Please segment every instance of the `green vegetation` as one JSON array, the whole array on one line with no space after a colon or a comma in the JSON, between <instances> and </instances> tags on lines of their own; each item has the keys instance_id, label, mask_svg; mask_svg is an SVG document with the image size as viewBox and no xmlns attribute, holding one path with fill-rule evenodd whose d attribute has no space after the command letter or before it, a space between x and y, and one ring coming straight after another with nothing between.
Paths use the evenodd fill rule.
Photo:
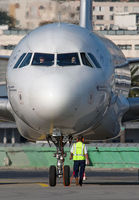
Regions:
<instances>
[{"instance_id":1,"label":"green vegetation","mask_svg":"<svg viewBox=\"0 0 139 200\"><path fill-rule=\"evenodd\" d=\"M8 13L4 11L0 11L0 25L8 25L9 29L11 29L15 27L15 19L7 14Z\"/></svg>"}]
</instances>

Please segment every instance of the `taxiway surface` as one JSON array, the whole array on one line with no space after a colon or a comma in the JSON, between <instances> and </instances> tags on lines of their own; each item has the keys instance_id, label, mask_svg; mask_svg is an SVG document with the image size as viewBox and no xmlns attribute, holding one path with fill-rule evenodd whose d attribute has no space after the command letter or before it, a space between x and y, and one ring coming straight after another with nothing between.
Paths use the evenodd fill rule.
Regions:
<instances>
[{"instance_id":1,"label":"taxiway surface","mask_svg":"<svg viewBox=\"0 0 139 200\"><path fill-rule=\"evenodd\" d=\"M86 170L87 179L84 183L82 187L76 186L75 185L74 179L69 187L64 187L62 183L62 179L57 181L56 187L50 187L48 183L48 171L44 170L9 170L2 169L4 170L0 170L0 199L3 200L48 200L46 199L55 200L74 200L72 199L80 200L84 199L85 200L127 200L139 200L139 187L138 174L138 170L96 170Z\"/></svg>"}]
</instances>

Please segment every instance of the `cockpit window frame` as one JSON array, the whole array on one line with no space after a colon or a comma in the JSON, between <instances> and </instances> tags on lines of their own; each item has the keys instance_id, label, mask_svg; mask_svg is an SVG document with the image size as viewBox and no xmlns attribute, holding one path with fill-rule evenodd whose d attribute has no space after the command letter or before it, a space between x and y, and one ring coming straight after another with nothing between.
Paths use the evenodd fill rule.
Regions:
<instances>
[{"instance_id":1,"label":"cockpit window frame","mask_svg":"<svg viewBox=\"0 0 139 200\"><path fill-rule=\"evenodd\" d=\"M87 54L91 62L92 62L93 64L97 69L102 69L102 67L101 67L100 63L98 61L96 58L93 54L89 52ZM92 56L93 58L90 57ZM90 56L90 55L92 55ZM89 54L90 54L90 55Z\"/></svg>"},{"instance_id":2,"label":"cockpit window frame","mask_svg":"<svg viewBox=\"0 0 139 200\"><path fill-rule=\"evenodd\" d=\"M26 53L26 54L22 61L19 65L18 68L23 68L30 65L32 58L32 54L33 56L32 52L30 52ZM23 65L22 67L22 65L27 57L29 56L27 55L30 55L30 59L28 64L27 65Z\"/></svg>"},{"instance_id":3,"label":"cockpit window frame","mask_svg":"<svg viewBox=\"0 0 139 200\"><path fill-rule=\"evenodd\" d=\"M68 67L81 66L81 61L79 56L79 52L65 52L61 53L57 53L56 56L56 66L61 67ZM61 64L58 64L58 59L61 60L63 59L59 59L58 56L62 56L63 55L64 57L64 53L66 55L67 53L67 57L69 60L66 61L68 61L66 65L66 62L65 65L63 61L63 64L61 61ZM75 63L72 63L71 60L74 56L75 58ZM69 54L69 58L68 58L68 54Z\"/></svg>"},{"instance_id":4,"label":"cockpit window frame","mask_svg":"<svg viewBox=\"0 0 139 200\"><path fill-rule=\"evenodd\" d=\"M14 65L13 69L19 69L20 68L20 69L30 65L32 60L33 53L32 52L25 52L19 57L15 65ZM28 55L28 54L31 54L31 57L28 65L21 66L22 64ZM23 58L20 60L20 62L18 63L19 60L21 58L21 56L23 56ZM19 64L17 65L17 63ZM23 56L24 55L24 56ZM17 65L17 66L16 65ZM16 66L16 67L15 67Z\"/></svg>"},{"instance_id":5,"label":"cockpit window frame","mask_svg":"<svg viewBox=\"0 0 139 200\"><path fill-rule=\"evenodd\" d=\"M55 66L55 53L46 53L38 52L34 52L33 55L31 62L32 67L33 66L46 67L51 67ZM37 57L37 54L40 54L40 59L41 57L41 53L43 58L44 57L47 55L53 55L54 56L53 61L53 65L47 65L43 63L42 64L40 63L33 64L35 63L33 63L35 56ZM37 58L37 59L38 59L39 58Z\"/></svg>"},{"instance_id":6,"label":"cockpit window frame","mask_svg":"<svg viewBox=\"0 0 139 200\"><path fill-rule=\"evenodd\" d=\"M18 59L15 64L14 66L13 69L18 69L20 64L21 64L25 57L26 57L27 53L24 52L24 53L22 53L22 55L20 55L20 57ZM22 57L22 60L21 57ZM22 57L23 56L23 57ZM21 60L20 59L21 59Z\"/></svg>"},{"instance_id":7,"label":"cockpit window frame","mask_svg":"<svg viewBox=\"0 0 139 200\"><path fill-rule=\"evenodd\" d=\"M82 63L82 65L92 68L94 68L94 66L90 60L86 52L80 52L80 56ZM88 63L90 64L88 65L83 63L82 54L84 54Z\"/></svg>"}]
</instances>

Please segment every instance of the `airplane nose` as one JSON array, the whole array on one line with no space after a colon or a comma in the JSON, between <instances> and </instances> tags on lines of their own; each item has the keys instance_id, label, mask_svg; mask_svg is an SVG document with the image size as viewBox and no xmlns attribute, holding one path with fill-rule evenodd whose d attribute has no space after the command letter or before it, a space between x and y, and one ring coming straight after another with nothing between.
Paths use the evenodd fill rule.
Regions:
<instances>
[{"instance_id":1,"label":"airplane nose","mask_svg":"<svg viewBox=\"0 0 139 200\"><path fill-rule=\"evenodd\" d=\"M68 117L66 116L71 114L72 113L76 111L75 110L79 101L78 96L77 98L76 93L73 89L73 86L71 82L70 84L65 81L65 83L64 84L62 80L53 79L53 82L51 78L51 80L44 81L40 83L38 87L37 85L38 91L35 95L34 102L37 115L42 118L46 120Z\"/></svg>"},{"instance_id":2,"label":"airplane nose","mask_svg":"<svg viewBox=\"0 0 139 200\"><path fill-rule=\"evenodd\" d=\"M44 93L45 92L40 92L40 104L41 106L39 108L40 113L46 117L47 116L49 118L54 118L59 116L66 111L64 110L67 109L69 106L70 101L66 92L63 87L61 90L57 88L54 89L50 88Z\"/></svg>"}]
</instances>

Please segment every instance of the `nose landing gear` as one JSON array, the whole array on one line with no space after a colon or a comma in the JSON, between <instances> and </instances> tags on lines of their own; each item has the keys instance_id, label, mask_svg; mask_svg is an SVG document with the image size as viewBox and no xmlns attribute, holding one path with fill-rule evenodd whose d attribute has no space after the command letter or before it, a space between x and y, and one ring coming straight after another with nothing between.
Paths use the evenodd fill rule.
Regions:
<instances>
[{"instance_id":1,"label":"nose landing gear","mask_svg":"<svg viewBox=\"0 0 139 200\"><path fill-rule=\"evenodd\" d=\"M56 186L56 179L58 178L62 178L63 175L63 182L64 186L69 186L70 184L70 167L66 165L65 167L64 164L64 158L66 157L66 153L64 153L64 147L67 142L67 141L71 141L72 140L68 137L65 137L61 135L51 135L53 136L49 136L49 140L51 140L53 142L57 149L56 153L54 154L54 157L58 158L57 159L57 166L52 165L51 167L50 165L49 172L49 185L52 186Z\"/></svg>"}]
</instances>

